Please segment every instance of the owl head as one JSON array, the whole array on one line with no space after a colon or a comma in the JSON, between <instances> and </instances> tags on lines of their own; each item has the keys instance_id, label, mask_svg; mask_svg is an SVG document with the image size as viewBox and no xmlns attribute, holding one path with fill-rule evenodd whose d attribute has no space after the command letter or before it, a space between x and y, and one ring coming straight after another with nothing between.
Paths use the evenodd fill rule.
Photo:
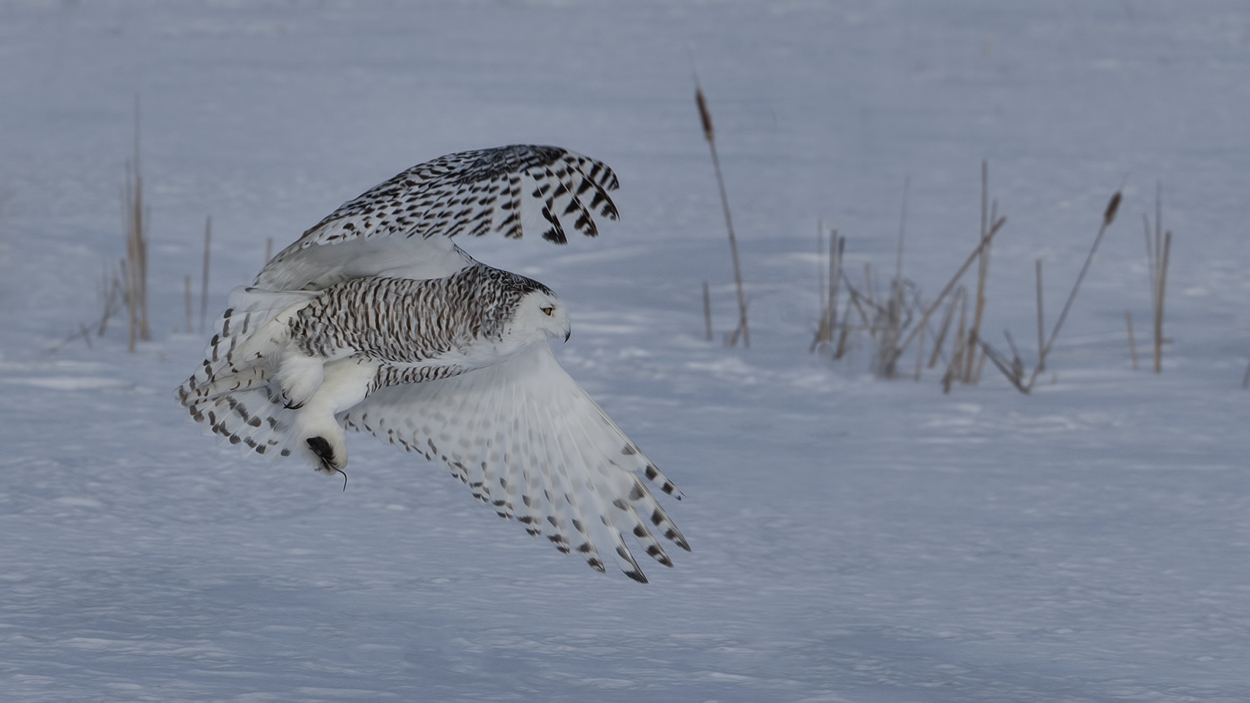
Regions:
<instances>
[{"instance_id":1,"label":"owl head","mask_svg":"<svg viewBox=\"0 0 1250 703\"><path fill-rule=\"evenodd\" d=\"M566 309L562 302L550 290L538 289L526 293L519 301L514 312L512 330L525 333L542 334L549 338L559 338L566 342L571 334L571 328Z\"/></svg>"}]
</instances>

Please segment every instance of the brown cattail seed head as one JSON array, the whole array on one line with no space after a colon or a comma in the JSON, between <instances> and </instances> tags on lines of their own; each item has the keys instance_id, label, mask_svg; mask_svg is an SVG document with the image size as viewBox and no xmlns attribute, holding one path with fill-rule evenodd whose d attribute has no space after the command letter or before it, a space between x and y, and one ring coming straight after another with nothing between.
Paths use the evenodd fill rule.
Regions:
<instances>
[{"instance_id":1,"label":"brown cattail seed head","mask_svg":"<svg viewBox=\"0 0 1250 703\"><path fill-rule=\"evenodd\" d=\"M1121 192L1117 191L1112 197L1104 213L1104 226L1109 226L1113 221L1116 215L1121 199Z\"/></svg>"},{"instance_id":2,"label":"brown cattail seed head","mask_svg":"<svg viewBox=\"0 0 1250 703\"><path fill-rule=\"evenodd\" d=\"M704 96L700 88L696 88L696 100L702 123L705 139L710 142L714 142L714 133L711 116L706 104Z\"/></svg>"}]
</instances>

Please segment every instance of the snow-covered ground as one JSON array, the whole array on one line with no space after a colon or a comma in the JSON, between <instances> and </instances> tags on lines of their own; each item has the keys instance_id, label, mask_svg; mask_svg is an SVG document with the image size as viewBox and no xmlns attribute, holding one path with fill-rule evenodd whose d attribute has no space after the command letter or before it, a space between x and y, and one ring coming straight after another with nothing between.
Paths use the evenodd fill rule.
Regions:
<instances>
[{"instance_id":1,"label":"snow-covered ground","mask_svg":"<svg viewBox=\"0 0 1250 703\"><path fill-rule=\"evenodd\" d=\"M1250 395L1240 387L1249 348L1250 9L1242 2L543 2L5 2L0 7L0 692L3 700L399 700L1250 701ZM597 574L493 515L441 470L363 435L353 436L349 489L292 461L269 463L219 447L187 422L172 393L198 362L206 338L183 328L183 276L198 279L204 217L213 216L212 310L261 267L267 237L280 248L343 201L410 165L448 152L517 142L562 145L607 161L620 175L622 221L560 250L540 240L460 242L481 260L544 280L570 305L575 334L558 352L567 368L687 494L669 510L694 547L671 571L651 566L649 586ZM918 383L872 379L865 347L838 364L807 353L817 316L816 218L847 235L847 271L892 270L904 181L910 178L905 273L932 297L976 243L982 158L1007 225L994 244L986 332L1033 339L1033 260L1043 258L1052 321L1117 187L1126 195L1034 395L1021 396L990 368L979 385L942 393L935 371ZM98 315L96 279L123 254L118 198L132 146L135 96L142 101L142 165L150 211L153 340L128 355L119 323L102 339L59 344ZM733 327L734 291L718 196L692 97L695 69L711 104L752 306L752 349L728 349L703 341L701 281L711 282L718 334ZM1149 294L1141 221L1162 182L1165 227L1174 230L1164 374L1130 370L1123 312L1148 331Z\"/></svg>"}]
</instances>

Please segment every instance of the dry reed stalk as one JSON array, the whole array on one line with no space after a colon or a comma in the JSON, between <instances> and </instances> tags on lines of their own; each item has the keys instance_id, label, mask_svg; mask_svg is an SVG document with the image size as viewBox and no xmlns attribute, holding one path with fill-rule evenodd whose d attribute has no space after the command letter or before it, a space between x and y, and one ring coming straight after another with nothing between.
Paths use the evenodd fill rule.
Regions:
<instances>
[{"instance_id":1,"label":"dry reed stalk","mask_svg":"<svg viewBox=\"0 0 1250 703\"><path fill-rule=\"evenodd\" d=\"M740 316L738 329L742 336L744 348L749 348L750 341L746 302L740 269L739 255L726 191L717 153L714 131L711 115L700 87L696 80L696 101L700 116L705 138L709 145L725 217L732 257ZM734 333L733 340L736 345L737 332Z\"/></svg>"},{"instance_id":2,"label":"dry reed stalk","mask_svg":"<svg viewBox=\"0 0 1250 703\"><path fill-rule=\"evenodd\" d=\"M988 273L990 256L990 248L987 243L982 249L978 259L978 280L973 319L967 348L971 351L966 360L963 378L964 383L974 383L974 363L976 359L982 319L985 305L985 290ZM984 240L990 225L996 218L996 200L993 214L989 211L988 180L988 162L983 159L981 171L982 181L980 238Z\"/></svg>"},{"instance_id":3,"label":"dry reed stalk","mask_svg":"<svg viewBox=\"0 0 1250 703\"><path fill-rule=\"evenodd\" d=\"M870 306L876 307L876 302L874 294L875 288L875 282L872 275L871 263L866 262L864 269L864 295Z\"/></svg>"},{"instance_id":4,"label":"dry reed stalk","mask_svg":"<svg viewBox=\"0 0 1250 703\"><path fill-rule=\"evenodd\" d=\"M836 229L832 229L828 262L828 276L826 280L823 270L821 276L822 286L828 285L821 292L822 305L820 319L817 332L808 353L814 352L823 345L832 345L834 332L837 328L837 316L838 294L840 286L842 256L844 251L845 239L839 236Z\"/></svg>"},{"instance_id":5,"label":"dry reed stalk","mask_svg":"<svg viewBox=\"0 0 1250 703\"><path fill-rule=\"evenodd\" d=\"M1125 314L1132 365L1133 370L1138 370L1138 357L1136 349L1131 312L1127 310Z\"/></svg>"},{"instance_id":6,"label":"dry reed stalk","mask_svg":"<svg viewBox=\"0 0 1250 703\"><path fill-rule=\"evenodd\" d=\"M822 303L822 316L823 314L823 306L826 296L825 269L827 268L823 265L824 257L823 230L823 221L818 217L817 229L818 281L817 293L818 291L818 298Z\"/></svg>"},{"instance_id":7,"label":"dry reed stalk","mask_svg":"<svg viewBox=\"0 0 1250 703\"><path fill-rule=\"evenodd\" d=\"M1044 322L1042 260L1038 258L1035 265L1036 275L1036 296L1037 318L1037 331L1038 349L1039 367L1044 369L1044 360L1043 356L1044 344Z\"/></svg>"},{"instance_id":8,"label":"dry reed stalk","mask_svg":"<svg viewBox=\"0 0 1250 703\"><path fill-rule=\"evenodd\" d=\"M955 295L951 297L938 332L935 338L934 347L928 363L928 368L933 368L938 360L951 324L953 320L954 312L965 289L961 287L956 290Z\"/></svg>"},{"instance_id":9,"label":"dry reed stalk","mask_svg":"<svg viewBox=\"0 0 1250 703\"><path fill-rule=\"evenodd\" d=\"M272 258L273 238L271 237L267 237L266 242L265 256L263 265L267 265Z\"/></svg>"},{"instance_id":10,"label":"dry reed stalk","mask_svg":"<svg viewBox=\"0 0 1250 703\"><path fill-rule=\"evenodd\" d=\"M146 340L150 339L147 310L146 282L147 262L147 244L145 228L145 213L140 162L140 131L139 102L136 96L135 131L133 170L129 172L123 197L125 210L127 255L125 272L126 292L125 299L128 311L128 350L135 351L136 339Z\"/></svg>"},{"instance_id":11,"label":"dry reed stalk","mask_svg":"<svg viewBox=\"0 0 1250 703\"><path fill-rule=\"evenodd\" d=\"M1031 389L1036 378L1043 370L1046 358L1076 297L1082 282L1088 271L1098 247L1107 229L1114 220L1121 201L1121 192L1117 190L1110 200L1104 212L1104 218L1099 230L1085 261L1051 334L1039 357L1038 365L1035 369L1029 382L1026 387Z\"/></svg>"},{"instance_id":12,"label":"dry reed stalk","mask_svg":"<svg viewBox=\"0 0 1250 703\"><path fill-rule=\"evenodd\" d=\"M908 175L905 179L903 197L901 205L900 222L896 260L896 272L891 284L891 294L886 306L887 316L882 346L880 346L879 365L880 376L891 379L897 375L896 363L904 350L897 344L902 335L903 315L905 306L904 293L904 282L902 276L906 221L910 179Z\"/></svg>"},{"instance_id":13,"label":"dry reed stalk","mask_svg":"<svg viewBox=\"0 0 1250 703\"><path fill-rule=\"evenodd\" d=\"M921 330L918 342L918 349L914 374L914 381L920 382L923 365L926 335L926 330Z\"/></svg>"},{"instance_id":14,"label":"dry reed stalk","mask_svg":"<svg viewBox=\"0 0 1250 703\"><path fill-rule=\"evenodd\" d=\"M709 285L707 281L703 281L702 287L703 299L703 307L705 322L706 334L706 338L709 342L713 340L713 333L710 296Z\"/></svg>"},{"instance_id":15,"label":"dry reed stalk","mask_svg":"<svg viewBox=\"0 0 1250 703\"><path fill-rule=\"evenodd\" d=\"M211 249L211 215L206 217L206 222L202 263L201 301L200 312L200 323L199 330L200 334L204 334L208 307L208 299Z\"/></svg>"},{"instance_id":16,"label":"dry reed stalk","mask_svg":"<svg viewBox=\"0 0 1250 703\"><path fill-rule=\"evenodd\" d=\"M831 241L831 247L828 264L824 264L823 222L818 218L817 239L817 245L818 261L822 263L818 268L818 297L821 309L817 331L809 350L810 354L823 344L828 345L832 340L833 329L830 323L829 292L825 278L826 268L832 277L833 263L833 241ZM833 230L834 239L836 239L836 230Z\"/></svg>"},{"instance_id":17,"label":"dry reed stalk","mask_svg":"<svg viewBox=\"0 0 1250 703\"><path fill-rule=\"evenodd\" d=\"M953 383L962 372L967 352L966 346L968 338L966 334L967 302L966 288L964 295L960 295L960 311L951 360L943 377L943 385L944 393L949 393Z\"/></svg>"},{"instance_id":18,"label":"dry reed stalk","mask_svg":"<svg viewBox=\"0 0 1250 703\"><path fill-rule=\"evenodd\" d=\"M828 327L832 338L832 331L836 328L838 297L841 285L843 256L846 242L844 237L840 236L834 228L831 232L829 267L828 310Z\"/></svg>"},{"instance_id":19,"label":"dry reed stalk","mask_svg":"<svg viewBox=\"0 0 1250 703\"><path fill-rule=\"evenodd\" d=\"M840 326L841 331L834 355L835 360L840 359L847 353L847 345L850 329L847 320L849 320L851 304L854 296L848 295L847 301L841 318L842 322Z\"/></svg>"},{"instance_id":20,"label":"dry reed stalk","mask_svg":"<svg viewBox=\"0 0 1250 703\"><path fill-rule=\"evenodd\" d=\"M1145 238L1145 242L1148 264L1148 272L1150 277L1151 291L1152 297L1155 289L1155 263L1153 255L1152 238L1151 234L1152 230L1149 215L1143 212L1143 221Z\"/></svg>"},{"instance_id":21,"label":"dry reed stalk","mask_svg":"<svg viewBox=\"0 0 1250 703\"><path fill-rule=\"evenodd\" d=\"M972 385L976 385L979 381L986 360L986 356L983 351L977 358L977 362L971 382Z\"/></svg>"},{"instance_id":22,"label":"dry reed stalk","mask_svg":"<svg viewBox=\"0 0 1250 703\"><path fill-rule=\"evenodd\" d=\"M192 334L193 330L192 323L193 319L192 310L192 283L191 276L188 275L184 277L185 325L185 330L187 334Z\"/></svg>"},{"instance_id":23,"label":"dry reed stalk","mask_svg":"<svg viewBox=\"0 0 1250 703\"><path fill-rule=\"evenodd\" d=\"M101 303L101 317L97 327L96 336L101 337L106 333L107 327L112 315L116 308L119 296L124 296L124 285L117 272L106 265L98 287L98 299ZM124 261L121 266L124 270Z\"/></svg>"},{"instance_id":24,"label":"dry reed stalk","mask_svg":"<svg viewBox=\"0 0 1250 703\"><path fill-rule=\"evenodd\" d=\"M1171 231L1165 233L1159 271L1154 310L1154 367L1155 373L1161 373L1162 348L1164 341L1163 329L1164 309L1168 265L1170 252Z\"/></svg>"},{"instance_id":25,"label":"dry reed stalk","mask_svg":"<svg viewBox=\"0 0 1250 703\"><path fill-rule=\"evenodd\" d=\"M899 346L900 349L905 349L910 343L912 339L927 322L931 315L955 286L964 273L977 258L983 249L989 245L995 235L999 232L1007 220L1004 215L992 224L988 233L974 250L941 292L923 313L918 323Z\"/></svg>"},{"instance_id":26,"label":"dry reed stalk","mask_svg":"<svg viewBox=\"0 0 1250 703\"><path fill-rule=\"evenodd\" d=\"M1154 329L1154 366L1156 374L1161 372L1162 345L1166 340L1162 332L1164 300L1166 289L1166 275L1170 250L1171 231L1164 232L1162 225L1161 184L1157 184L1156 189L1155 218L1152 238L1152 228L1149 216L1143 213L1143 219L1150 283Z\"/></svg>"},{"instance_id":27,"label":"dry reed stalk","mask_svg":"<svg viewBox=\"0 0 1250 703\"><path fill-rule=\"evenodd\" d=\"M983 352L981 364L983 365L984 359L988 357L991 361L1016 388L1025 394L1029 394L1029 388L1023 384L1024 366L1022 361L1009 334L1007 334L1008 344L1012 348L1013 356L1009 364L1000 354L984 341L980 342Z\"/></svg>"}]
</instances>

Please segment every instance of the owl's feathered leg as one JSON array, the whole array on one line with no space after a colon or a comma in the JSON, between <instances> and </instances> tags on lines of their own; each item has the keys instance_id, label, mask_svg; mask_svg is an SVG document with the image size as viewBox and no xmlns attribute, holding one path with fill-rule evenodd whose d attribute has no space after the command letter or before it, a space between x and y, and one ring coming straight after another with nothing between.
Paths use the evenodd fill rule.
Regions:
<instances>
[{"instance_id":1,"label":"owl's feathered leg","mask_svg":"<svg viewBox=\"0 0 1250 703\"><path fill-rule=\"evenodd\" d=\"M344 430L335 415L360 403L366 396L379 366L378 362L357 358L347 358L322 365L317 361L321 381L303 404L294 413L292 428L296 438L295 445L312 463L317 470L326 473L341 472L348 462Z\"/></svg>"},{"instance_id":2,"label":"owl's feathered leg","mask_svg":"<svg viewBox=\"0 0 1250 703\"><path fill-rule=\"evenodd\" d=\"M324 372L325 360L302 354L292 343L282 355L274 381L280 389L281 400L287 409L298 409L303 407L319 389L324 380Z\"/></svg>"}]
</instances>

